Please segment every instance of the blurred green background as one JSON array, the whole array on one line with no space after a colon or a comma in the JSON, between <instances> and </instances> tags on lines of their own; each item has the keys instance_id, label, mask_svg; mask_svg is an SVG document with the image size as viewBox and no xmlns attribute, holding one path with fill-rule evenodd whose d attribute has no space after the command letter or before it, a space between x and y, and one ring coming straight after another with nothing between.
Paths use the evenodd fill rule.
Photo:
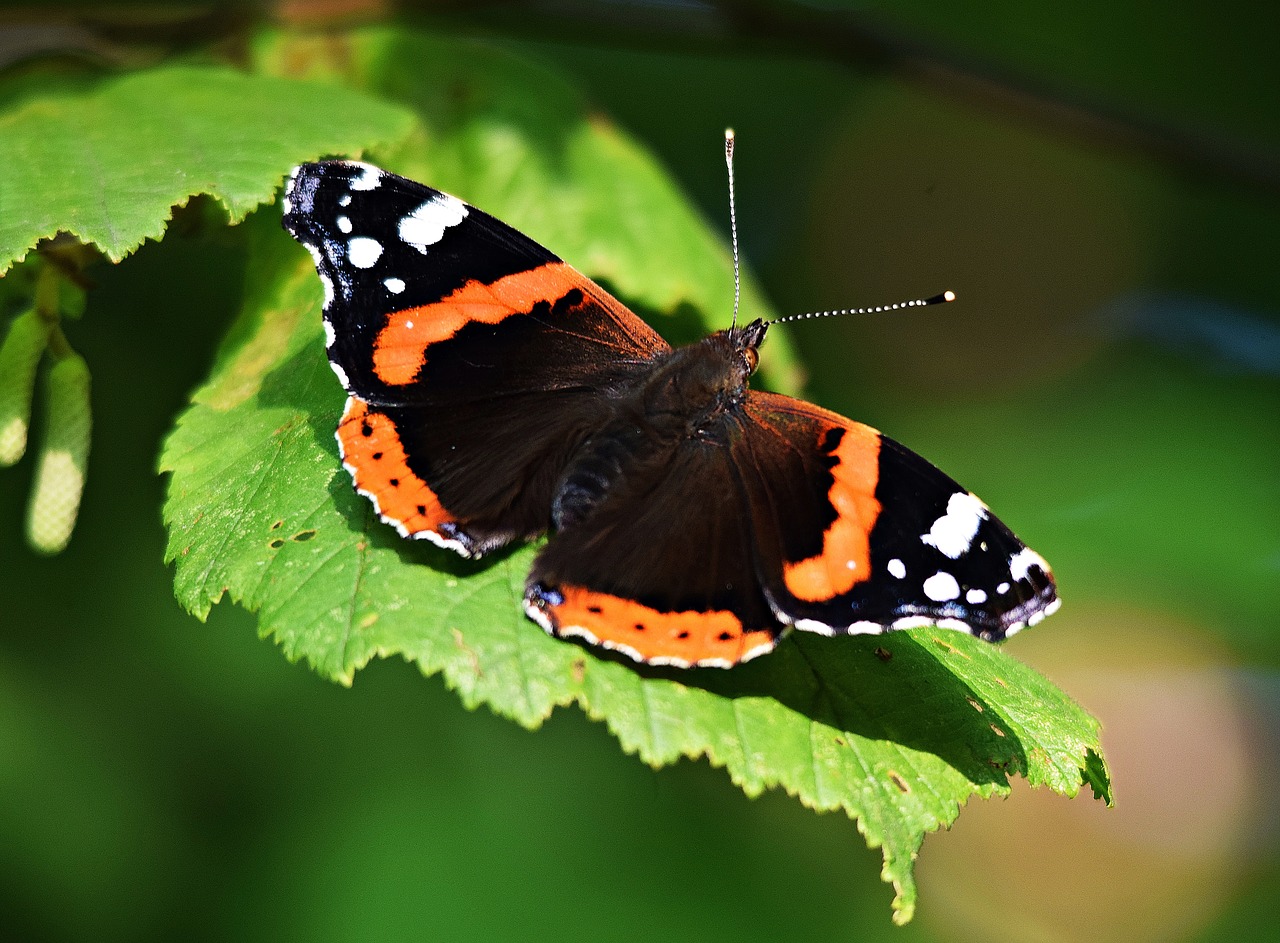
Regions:
<instances>
[{"instance_id":1,"label":"blurred green background","mask_svg":"<svg viewBox=\"0 0 1280 943\"><path fill-rule=\"evenodd\" d=\"M970 804L951 832L928 837L920 857L921 908L913 925L893 928L878 858L840 815L815 816L780 794L750 801L702 761L655 772L622 754L604 728L563 710L536 734L462 706L439 682L398 661L373 663L347 691L286 662L243 611L224 604L203 625L178 610L162 555L157 448L236 310L244 251L238 232L205 226L198 206L120 266L95 268L87 313L68 330L94 372L95 441L82 517L68 551L46 560L20 543L30 462L0 474L0 938L19 940L740 939L1212 941L1276 939L1280 822L1272 798L1280 739L1280 328L1274 278L1280 256L1280 66L1273 23L1229 5L909 1L890 7L752 2L490 4L436 9L418 25L480 37L560 69L606 114L654 150L708 218L727 231L720 131L738 130L738 209L744 253L782 313L887 302L953 288L960 303L908 314L807 324L793 329L817 401L886 430L973 488L1054 565L1066 603L1060 615L1009 644L1102 718L1118 807L1017 789L1009 800ZM128 58L209 43L231 47L259 16L312 21L318 4L267 7L4 8L0 22L12 68L31 52ZM368 21L395 13L378 3L330 3L324 16Z\"/></svg>"}]
</instances>

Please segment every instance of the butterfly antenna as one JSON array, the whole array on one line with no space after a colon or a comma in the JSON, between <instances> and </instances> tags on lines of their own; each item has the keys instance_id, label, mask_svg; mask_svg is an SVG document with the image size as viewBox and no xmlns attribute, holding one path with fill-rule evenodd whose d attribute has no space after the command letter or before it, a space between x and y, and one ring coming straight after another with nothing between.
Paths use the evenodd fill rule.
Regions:
<instances>
[{"instance_id":1,"label":"butterfly antenna","mask_svg":"<svg viewBox=\"0 0 1280 943\"><path fill-rule=\"evenodd\" d=\"M930 297L872 307L852 308L810 312L786 316L765 322L769 324L782 323L799 320L841 316L888 312L910 308L934 305L954 301L956 297L955 293L949 290Z\"/></svg>"},{"instance_id":2,"label":"butterfly antenna","mask_svg":"<svg viewBox=\"0 0 1280 943\"><path fill-rule=\"evenodd\" d=\"M740 271L738 238L736 226L736 211L733 156L734 150L735 135L732 128L726 128L725 133L725 156L728 173L729 203L734 274L734 305L732 327L735 327L740 305Z\"/></svg>"}]
</instances>

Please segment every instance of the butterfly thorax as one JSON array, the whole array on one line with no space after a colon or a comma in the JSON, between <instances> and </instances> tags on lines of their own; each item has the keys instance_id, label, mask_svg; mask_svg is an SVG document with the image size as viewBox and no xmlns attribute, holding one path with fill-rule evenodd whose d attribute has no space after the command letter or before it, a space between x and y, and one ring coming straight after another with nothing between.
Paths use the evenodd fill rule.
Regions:
<instances>
[{"instance_id":1,"label":"butterfly thorax","mask_svg":"<svg viewBox=\"0 0 1280 943\"><path fill-rule=\"evenodd\" d=\"M553 520L557 529L564 529L584 519L618 482L644 480L647 466L661 467L680 446L693 440L712 448L725 446L726 414L740 405L745 397L748 381L758 362L757 350L767 327L759 320L747 326L718 332L696 343L671 351L656 368L616 398L614 419L584 442L569 462L553 503Z\"/></svg>"},{"instance_id":2,"label":"butterfly thorax","mask_svg":"<svg viewBox=\"0 0 1280 943\"><path fill-rule=\"evenodd\" d=\"M758 363L757 350L767 328L762 322L757 321L743 328L733 328L715 333L698 342L672 351L663 364L647 376L639 388L641 419L668 435L680 438L703 437L716 427L725 411L740 405L745 395L748 382Z\"/></svg>"}]
</instances>

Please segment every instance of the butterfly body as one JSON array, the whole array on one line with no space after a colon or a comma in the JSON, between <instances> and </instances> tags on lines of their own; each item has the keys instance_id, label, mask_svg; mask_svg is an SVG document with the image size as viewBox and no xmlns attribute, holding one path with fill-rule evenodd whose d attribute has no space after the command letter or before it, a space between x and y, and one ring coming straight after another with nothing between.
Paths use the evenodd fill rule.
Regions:
<instances>
[{"instance_id":1,"label":"butterfly body","mask_svg":"<svg viewBox=\"0 0 1280 943\"><path fill-rule=\"evenodd\" d=\"M525 612L548 632L608 647L650 664L727 667L770 650L789 628L843 635L936 623L997 641L1051 612L1058 604L1050 570L972 495L917 455L874 430L806 402L748 388L768 326L757 320L675 349L599 286L514 229L448 195L362 163L328 162L298 167L287 189L284 225L312 253L326 291L324 314L329 358L350 397L336 436L356 486L399 531L472 557L550 532L527 578Z\"/></svg>"}]
</instances>

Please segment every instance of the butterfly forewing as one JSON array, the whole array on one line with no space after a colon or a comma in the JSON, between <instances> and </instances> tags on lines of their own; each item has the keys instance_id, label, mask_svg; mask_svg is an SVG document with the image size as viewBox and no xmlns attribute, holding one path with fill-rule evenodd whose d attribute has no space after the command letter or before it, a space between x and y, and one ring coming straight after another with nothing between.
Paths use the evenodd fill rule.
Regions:
<instances>
[{"instance_id":1,"label":"butterfly forewing","mask_svg":"<svg viewBox=\"0 0 1280 943\"><path fill-rule=\"evenodd\" d=\"M873 632L933 623L998 640L1039 619L1056 606L1055 588L1046 563L1012 534L981 501L921 457L873 429L807 403L782 396L752 392L745 406L743 432L734 444L745 498L754 524L760 580L780 619L799 628L829 634Z\"/></svg>"},{"instance_id":2,"label":"butterfly forewing","mask_svg":"<svg viewBox=\"0 0 1280 943\"><path fill-rule=\"evenodd\" d=\"M466 555L478 555L512 539L529 537L546 530L553 490L568 452L610 413L605 389L670 349L655 332L590 280L511 227L447 194L359 162L304 164L293 173L286 195L285 227L311 251L325 289L324 316L329 361L352 397L337 435L344 458L358 488L374 500L383 518L407 535L425 537Z\"/></svg>"}]
</instances>

